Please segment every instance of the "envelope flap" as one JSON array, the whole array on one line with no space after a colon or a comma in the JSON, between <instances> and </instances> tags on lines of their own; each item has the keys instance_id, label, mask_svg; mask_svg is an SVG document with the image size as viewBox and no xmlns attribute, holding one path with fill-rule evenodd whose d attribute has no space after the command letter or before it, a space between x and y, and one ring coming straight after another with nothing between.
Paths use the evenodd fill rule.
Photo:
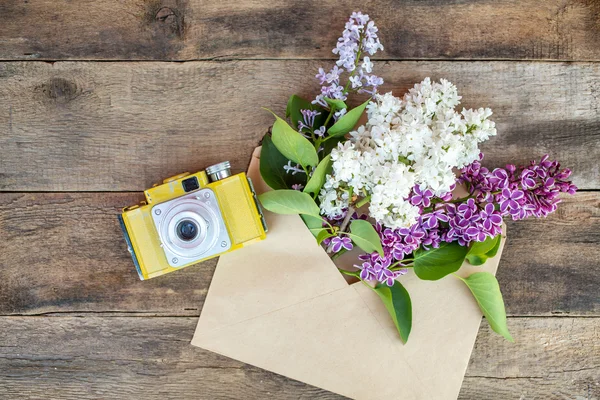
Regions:
<instances>
[{"instance_id":1,"label":"envelope flap","mask_svg":"<svg viewBox=\"0 0 600 400\"><path fill-rule=\"evenodd\" d=\"M205 332L254 318L260 315L272 312L320 295L347 287L347 283L323 249L317 245L314 237L298 215L276 215L264 210L265 217L269 230L266 239L220 257L198 324L197 332ZM260 176L257 157L253 157L248 172L258 194L267 189Z\"/></svg>"}]
</instances>

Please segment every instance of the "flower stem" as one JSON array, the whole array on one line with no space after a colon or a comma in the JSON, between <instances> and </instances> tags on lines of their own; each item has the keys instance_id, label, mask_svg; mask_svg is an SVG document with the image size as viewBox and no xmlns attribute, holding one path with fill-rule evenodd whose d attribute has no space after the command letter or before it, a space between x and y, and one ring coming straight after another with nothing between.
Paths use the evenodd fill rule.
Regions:
<instances>
[{"instance_id":1,"label":"flower stem","mask_svg":"<svg viewBox=\"0 0 600 400\"><path fill-rule=\"evenodd\" d=\"M363 206L370 201L371 198L369 194L368 196L367 196L356 202L356 208L359 208Z\"/></svg>"},{"instance_id":2,"label":"flower stem","mask_svg":"<svg viewBox=\"0 0 600 400\"><path fill-rule=\"evenodd\" d=\"M340 232L345 232L346 229L355 210L353 206L349 204L348 208L347 213L341 225L340 226Z\"/></svg>"},{"instance_id":3,"label":"flower stem","mask_svg":"<svg viewBox=\"0 0 600 400\"><path fill-rule=\"evenodd\" d=\"M343 274L355 277L360 279L359 276L360 275L356 272L349 271L342 269L338 267L338 270Z\"/></svg>"},{"instance_id":4,"label":"flower stem","mask_svg":"<svg viewBox=\"0 0 600 400\"><path fill-rule=\"evenodd\" d=\"M336 253L331 256L331 260L333 261L337 260L340 256L347 252L348 251L344 248L343 248L338 252Z\"/></svg>"}]
</instances>

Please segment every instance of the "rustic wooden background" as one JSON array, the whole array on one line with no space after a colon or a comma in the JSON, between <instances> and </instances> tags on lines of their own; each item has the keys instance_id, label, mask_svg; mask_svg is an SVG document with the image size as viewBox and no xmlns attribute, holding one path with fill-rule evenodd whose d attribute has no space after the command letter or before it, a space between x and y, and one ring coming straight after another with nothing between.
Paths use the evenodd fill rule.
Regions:
<instances>
[{"instance_id":1,"label":"rustic wooden background","mask_svg":"<svg viewBox=\"0 0 600 400\"><path fill-rule=\"evenodd\" d=\"M500 135L484 145L487 166L524 162L547 152L574 170L574 180L582 190L545 221L508 222L509 239L498 271L515 344L503 341L483 321L459 398L464 399L600 399L600 0L432 0L322 1L97 0L4 0L0 1L0 319L0 399L42 398L65 399L267 398L286 399L309 398L336 399L340 396L189 346L216 262L210 262L146 282L139 281L127 252L116 218L120 208L140 201L143 188L181 171L195 171L223 159L231 159L235 171L242 171L272 118L259 105L282 112L288 95L295 92L310 97L319 89L312 77L319 65L332 66L331 50L349 12L359 9L372 15L379 27L385 50L378 58L377 72L386 79L385 89L399 93L426 76L445 77L458 84L467 106L492 106Z\"/></svg>"}]
</instances>

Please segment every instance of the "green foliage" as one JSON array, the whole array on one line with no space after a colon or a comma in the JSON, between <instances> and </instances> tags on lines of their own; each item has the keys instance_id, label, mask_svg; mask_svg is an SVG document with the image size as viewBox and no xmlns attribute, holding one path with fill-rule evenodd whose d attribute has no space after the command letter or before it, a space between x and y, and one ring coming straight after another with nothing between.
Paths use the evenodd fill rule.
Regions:
<instances>
[{"instance_id":1,"label":"green foliage","mask_svg":"<svg viewBox=\"0 0 600 400\"><path fill-rule=\"evenodd\" d=\"M270 135L268 133L263 137L259 168L261 175L266 184L273 189L291 189L293 184L306 184L306 175L302 173L292 174L286 172L283 167L288 164L288 159L279 152L273 143Z\"/></svg>"},{"instance_id":2,"label":"green foliage","mask_svg":"<svg viewBox=\"0 0 600 400\"><path fill-rule=\"evenodd\" d=\"M406 343L410 333L412 325L412 306L410 297L408 292L400 282L395 281L393 286L391 287L384 284L378 283L373 290L379 295L390 315L398 331L403 342Z\"/></svg>"},{"instance_id":3,"label":"green foliage","mask_svg":"<svg viewBox=\"0 0 600 400\"><path fill-rule=\"evenodd\" d=\"M508 330L505 308L501 292L497 280L493 274L486 272L479 272L472 274L466 278L460 278L468 286L476 300L482 312L488 321L493 330L507 339L512 342L514 341Z\"/></svg>"},{"instance_id":4,"label":"green foliage","mask_svg":"<svg viewBox=\"0 0 600 400\"><path fill-rule=\"evenodd\" d=\"M469 249L467 247L461 246L456 242L448 243L443 241L438 248L433 248L429 250L419 249L415 251L413 264L415 273L420 279L427 280L438 280L449 274L457 271L463 263Z\"/></svg>"},{"instance_id":5,"label":"green foliage","mask_svg":"<svg viewBox=\"0 0 600 400\"><path fill-rule=\"evenodd\" d=\"M332 110L337 111L348 108L347 107L347 106L344 101L343 101L339 99L333 99L325 97L324 99L331 108Z\"/></svg>"},{"instance_id":6,"label":"green foliage","mask_svg":"<svg viewBox=\"0 0 600 400\"><path fill-rule=\"evenodd\" d=\"M272 212L280 214L304 214L313 216L320 219L319 212L319 208L310 195L306 193L294 190L284 189L280 190L275 190L263 193L258 196L259 199L264 208Z\"/></svg>"},{"instance_id":7,"label":"green foliage","mask_svg":"<svg viewBox=\"0 0 600 400\"><path fill-rule=\"evenodd\" d=\"M332 126L328 130L328 135L335 137L343 136L349 132L355 127L363 113L366 107L370 100L349 111L343 116Z\"/></svg>"},{"instance_id":8,"label":"green foliage","mask_svg":"<svg viewBox=\"0 0 600 400\"><path fill-rule=\"evenodd\" d=\"M468 252L466 257L470 264L478 266L484 264L488 258L495 256L499 247L501 235L499 234L492 238L488 237L485 241L481 242L473 242Z\"/></svg>"},{"instance_id":9,"label":"green foliage","mask_svg":"<svg viewBox=\"0 0 600 400\"><path fill-rule=\"evenodd\" d=\"M357 219L351 222L350 227L350 232L348 235L354 243L367 253L371 253L377 251L383 257L383 250L380 238L373 226L368 221Z\"/></svg>"},{"instance_id":10,"label":"green foliage","mask_svg":"<svg viewBox=\"0 0 600 400\"><path fill-rule=\"evenodd\" d=\"M330 238L336 236L335 234L330 233L330 231L326 228L324 228L320 230L316 237L318 245L319 244L320 245L325 239Z\"/></svg>"},{"instance_id":11,"label":"green foliage","mask_svg":"<svg viewBox=\"0 0 600 400\"><path fill-rule=\"evenodd\" d=\"M276 148L288 159L305 167L310 166L316 166L319 161L316 150L311 142L291 127L282 119L273 113L276 119L272 129L272 141Z\"/></svg>"},{"instance_id":12,"label":"green foliage","mask_svg":"<svg viewBox=\"0 0 600 400\"><path fill-rule=\"evenodd\" d=\"M313 172L311 177L305 187L303 192L312 193L318 193L323 185L327 174L331 173L332 167L331 156L327 154L321 161L318 165Z\"/></svg>"},{"instance_id":13,"label":"green foliage","mask_svg":"<svg viewBox=\"0 0 600 400\"><path fill-rule=\"evenodd\" d=\"M315 237L316 238L323 228L323 220L321 217L317 217L310 215L305 214L301 214L301 217L308 228Z\"/></svg>"},{"instance_id":14,"label":"green foliage","mask_svg":"<svg viewBox=\"0 0 600 400\"><path fill-rule=\"evenodd\" d=\"M496 236L498 238L494 246L491 250L486 253L486 256L489 258L495 257L500 247L502 241L501 234L500 234Z\"/></svg>"},{"instance_id":15,"label":"green foliage","mask_svg":"<svg viewBox=\"0 0 600 400\"><path fill-rule=\"evenodd\" d=\"M295 130L298 126L298 122L304 120L300 110L306 109L311 110L317 111L321 114L315 117L315 126L319 127L323 124L325 120L328 112L318 105L313 104L309 101L302 98L296 95L292 95L289 99L287 104L285 117L290 119L292 126Z\"/></svg>"}]
</instances>

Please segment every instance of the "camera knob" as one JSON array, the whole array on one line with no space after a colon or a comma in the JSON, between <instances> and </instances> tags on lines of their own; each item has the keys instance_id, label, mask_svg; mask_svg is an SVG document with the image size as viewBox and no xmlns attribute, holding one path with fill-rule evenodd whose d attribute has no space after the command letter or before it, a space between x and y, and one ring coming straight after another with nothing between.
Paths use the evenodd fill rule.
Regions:
<instances>
[{"instance_id":1,"label":"camera knob","mask_svg":"<svg viewBox=\"0 0 600 400\"><path fill-rule=\"evenodd\" d=\"M210 166L206 168L206 172L208 176L210 181L213 182L224 179L231 176L230 165L230 161L225 161L220 163Z\"/></svg>"}]
</instances>

